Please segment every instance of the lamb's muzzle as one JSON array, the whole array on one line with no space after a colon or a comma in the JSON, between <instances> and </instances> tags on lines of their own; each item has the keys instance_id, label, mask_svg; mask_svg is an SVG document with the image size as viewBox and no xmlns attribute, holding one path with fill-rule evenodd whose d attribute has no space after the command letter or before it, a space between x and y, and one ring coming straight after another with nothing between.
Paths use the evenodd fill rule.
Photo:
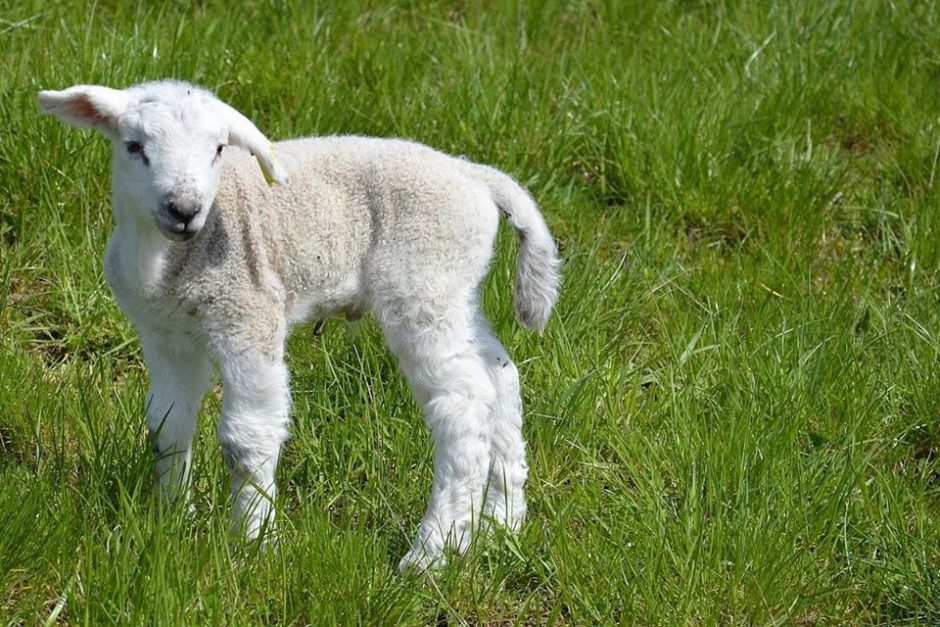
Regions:
<instances>
[{"instance_id":1,"label":"lamb's muzzle","mask_svg":"<svg viewBox=\"0 0 940 627\"><path fill-rule=\"evenodd\" d=\"M157 214L157 223L163 233L169 238L176 241L185 241L192 238L202 227L202 223L196 223L194 219L202 212L202 202L187 202L174 199L168 199L161 205L161 212Z\"/></svg>"},{"instance_id":2,"label":"lamb's muzzle","mask_svg":"<svg viewBox=\"0 0 940 627\"><path fill-rule=\"evenodd\" d=\"M400 567L442 565L447 546L466 551L475 528L495 522L517 530L525 515L524 485L527 472L518 371L483 317L478 304L478 288L490 264L499 217L502 213L521 236L514 300L518 319L528 328L543 329L558 296L559 264L554 242L532 197L507 174L406 141L355 137L306 138L271 144L247 118L203 89L173 80L116 90L92 85L40 93L40 108L72 124L96 128L112 139L114 231L105 258L105 271L115 297L138 329L151 380L146 411L160 486L167 498L186 493L195 420L217 363L225 389L218 431L227 464L233 476L234 525L252 538L272 529L276 464L288 432L290 401L284 345L290 326L305 320L371 312L407 377L435 441L434 487L416 538ZM221 150L227 144L246 150Z\"/></svg>"}]
</instances>

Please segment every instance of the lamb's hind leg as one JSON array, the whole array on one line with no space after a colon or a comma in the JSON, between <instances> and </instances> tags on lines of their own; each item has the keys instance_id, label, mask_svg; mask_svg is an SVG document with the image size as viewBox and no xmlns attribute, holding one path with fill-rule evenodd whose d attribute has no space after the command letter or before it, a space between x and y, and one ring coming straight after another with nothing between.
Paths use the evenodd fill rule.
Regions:
<instances>
[{"instance_id":1,"label":"lamb's hind leg","mask_svg":"<svg viewBox=\"0 0 940 627\"><path fill-rule=\"evenodd\" d=\"M463 553L469 545L473 527L479 523L490 458L490 442L488 412L495 395L489 376L474 343L472 317L466 311L456 311L434 325L384 325L389 344L398 356L431 431L435 446L433 487L428 507L412 546L398 568L439 566L445 563L444 551L449 547Z\"/></svg>"},{"instance_id":2,"label":"lamb's hind leg","mask_svg":"<svg viewBox=\"0 0 940 627\"><path fill-rule=\"evenodd\" d=\"M528 472L525 445L522 435L522 410L518 370L506 351L482 317L478 317L476 327L479 351L496 392L496 397L490 406L490 430L491 440L489 478L483 514L513 531L518 531L526 514L524 487Z\"/></svg>"},{"instance_id":3,"label":"lamb's hind leg","mask_svg":"<svg viewBox=\"0 0 940 627\"><path fill-rule=\"evenodd\" d=\"M175 500L186 492L191 463L191 449L197 415L203 396L211 384L213 373L211 362L205 352L191 347L182 347L157 336L141 333L144 355L150 377L150 385L147 397L146 411L149 436L155 455L155 470L161 495L168 500Z\"/></svg>"}]
</instances>

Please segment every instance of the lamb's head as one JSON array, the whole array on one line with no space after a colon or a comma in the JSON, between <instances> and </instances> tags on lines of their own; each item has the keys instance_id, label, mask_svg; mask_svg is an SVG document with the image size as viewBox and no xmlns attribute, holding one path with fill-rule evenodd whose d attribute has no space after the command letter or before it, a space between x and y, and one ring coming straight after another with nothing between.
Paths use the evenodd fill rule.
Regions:
<instances>
[{"instance_id":1,"label":"lamb's head","mask_svg":"<svg viewBox=\"0 0 940 627\"><path fill-rule=\"evenodd\" d=\"M177 241L189 240L202 228L213 204L219 185L223 150L229 145L242 147L255 155L269 184L287 182L287 174L274 158L270 142L247 118L206 90L178 81L161 81L118 90L100 86L80 85L61 91L43 91L38 94L41 110L76 126L96 128L111 139L113 148L113 183L117 209L143 221L147 228L157 227L167 238Z\"/></svg>"}]
</instances>

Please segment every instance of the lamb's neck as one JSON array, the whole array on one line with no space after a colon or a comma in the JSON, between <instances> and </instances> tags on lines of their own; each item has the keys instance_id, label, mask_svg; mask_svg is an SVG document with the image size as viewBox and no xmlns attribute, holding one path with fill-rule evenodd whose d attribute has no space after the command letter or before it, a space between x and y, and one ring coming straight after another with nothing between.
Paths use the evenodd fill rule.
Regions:
<instances>
[{"instance_id":1,"label":"lamb's neck","mask_svg":"<svg viewBox=\"0 0 940 627\"><path fill-rule=\"evenodd\" d=\"M112 272L117 272L119 281L128 289L151 295L158 295L162 290L165 269L173 244L168 240L152 225L143 224L138 220L125 220L117 219L109 249L109 256L115 257Z\"/></svg>"}]
</instances>

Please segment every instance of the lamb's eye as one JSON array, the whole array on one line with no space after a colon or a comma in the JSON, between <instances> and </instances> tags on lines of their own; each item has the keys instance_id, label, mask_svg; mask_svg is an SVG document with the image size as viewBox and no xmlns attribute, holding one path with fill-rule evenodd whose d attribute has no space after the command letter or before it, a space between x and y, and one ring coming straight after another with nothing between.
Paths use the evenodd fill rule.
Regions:
<instances>
[{"instance_id":1,"label":"lamb's eye","mask_svg":"<svg viewBox=\"0 0 940 627\"><path fill-rule=\"evenodd\" d=\"M217 146L216 155L219 158L222 154L223 150L225 146L221 144Z\"/></svg>"},{"instance_id":2,"label":"lamb's eye","mask_svg":"<svg viewBox=\"0 0 940 627\"><path fill-rule=\"evenodd\" d=\"M140 158L145 166L149 166L149 160L143 148L142 144L136 141L125 142L125 147L128 153L134 155L139 155Z\"/></svg>"}]
</instances>

